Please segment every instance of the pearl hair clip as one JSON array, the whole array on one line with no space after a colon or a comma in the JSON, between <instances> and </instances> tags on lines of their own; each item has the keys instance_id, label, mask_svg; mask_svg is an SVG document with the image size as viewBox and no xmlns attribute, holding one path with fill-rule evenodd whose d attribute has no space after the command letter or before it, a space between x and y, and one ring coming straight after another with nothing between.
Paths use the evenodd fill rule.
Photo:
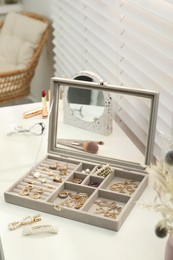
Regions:
<instances>
[{"instance_id":1,"label":"pearl hair clip","mask_svg":"<svg viewBox=\"0 0 173 260\"><path fill-rule=\"evenodd\" d=\"M33 217L29 216L28 216L24 218L20 221L16 221L11 223L10 222L8 226L9 230L13 231L14 230L21 226L34 223L35 222L37 222L41 220L40 214L34 216Z\"/></svg>"},{"instance_id":2,"label":"pearl hair clip","mask_svg":"<svg viewBox=\"0 0 173 260\"><path fill-rule=\"evenodd\" d=\"M58 232L57 228L51 225L38 225L40 226L36 226L28 227L24 228L23 233L24 236L37 235L37 234L46 233L57 234Z\"/></svg>"}]
</instances>

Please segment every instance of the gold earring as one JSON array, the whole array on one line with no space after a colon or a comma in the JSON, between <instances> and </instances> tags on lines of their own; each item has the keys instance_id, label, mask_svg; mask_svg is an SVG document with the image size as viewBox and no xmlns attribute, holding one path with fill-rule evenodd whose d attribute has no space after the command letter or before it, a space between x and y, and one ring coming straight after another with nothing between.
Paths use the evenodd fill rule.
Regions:
<instances>
[{"instance_id":1,"label":"gold earring","mask_svg":"<svg viewBox=\"0 0 173 260\"><path fill-rule=\"evenodd\" d=\"M32 197L30 198L36 199L40 199L41 198L41 194L37 192L34 193L30 195Z\"/></svg>"},{"instance_id":2,"label":"gold earring","mask_svg":"<svg viewBox=\"0 0 173 260\"><path fill-rule=\"evenodd\" d=\"M59 177L57 176L53 178L53 181L56 182L61 183L62 181L63 180Z\"/></svg>"},{"instance_id":3,"label":"gold earring","mask_svg":"<svg viewBox=\"0 0 173 260\"><path fill-rule=\"evenodd\" d=\"M19 195L24 196L30 195L29 194L30 190L29 189L25 187L25 188L22 189L19 193Z\"/></svg>"}]
</instances>

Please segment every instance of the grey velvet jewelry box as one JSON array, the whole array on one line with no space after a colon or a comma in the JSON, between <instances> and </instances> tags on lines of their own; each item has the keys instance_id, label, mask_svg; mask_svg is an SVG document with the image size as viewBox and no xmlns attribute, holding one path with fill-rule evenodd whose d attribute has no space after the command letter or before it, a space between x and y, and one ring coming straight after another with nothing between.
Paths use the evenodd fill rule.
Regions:
<instances>
[{"instance_id":1,"label":"grey velvet jewelry box","mask_svg":"<svg viewBox=\"0 0 173 260\"><path fill-rule=\"evenodd\" d=\"M89 82L57 78L52 78L51 83L51 96L49 124L48 151L47 156L42 160L11 187L4 194L5 200L10 203L34 209L77 221L116 231L118 231L147 185L148 180L148 176L145 170L147 165L150 164L153 157L153 151L158 105L159 94L157 92L123 87L105 84L104 82ZM86 104L77 103L70 101L69 89L85 90L90 91L90 95L95 97L102 94L103 102L96 100ZM85 145L89 145L91 140L94 144L97 152L94 150L88 151ZM91 120L89 111L96 112ZM97 111L101 111L100 116ZM85 112L87 120L84 118Z\"/></svg>"}]
</instances>

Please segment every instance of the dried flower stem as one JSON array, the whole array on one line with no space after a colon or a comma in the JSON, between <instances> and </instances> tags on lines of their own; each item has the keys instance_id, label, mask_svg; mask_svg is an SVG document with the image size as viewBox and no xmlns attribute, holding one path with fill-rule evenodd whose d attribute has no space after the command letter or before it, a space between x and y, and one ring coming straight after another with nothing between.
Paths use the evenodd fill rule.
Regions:
<instances>
[{"instance_id":1,"label":"dried flower stem","mask_svg":"<svg viewBox=\"0 0 173 260\"><path fill-rule=\"evenodd\" d=\"M160 212L162 216L162 220L159 223L160 227L166 228L169 233L173 233L173 167L167 164L163 161L158 161L155 166L151 166L147 169L150 174L155 174L156 180L154 184L154 189L156 193L156 195L154 199L154 203L144 205L148 208L153 208L156 212Z\"/></svg>"}]
</instances>

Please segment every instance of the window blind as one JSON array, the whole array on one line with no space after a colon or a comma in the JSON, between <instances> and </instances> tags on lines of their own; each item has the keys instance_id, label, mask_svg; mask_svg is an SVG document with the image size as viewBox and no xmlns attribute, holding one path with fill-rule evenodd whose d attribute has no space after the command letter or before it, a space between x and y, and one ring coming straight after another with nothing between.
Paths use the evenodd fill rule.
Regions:
<instances>
[{"instance_id":1,"label":"window blind","mask_svg":"<svg viewBox=\"0 0 173 260\"><path fill-rule=\"evenodd\" d=\"M77 0L54 0L52 4L52 13L54 33L54 50L55 72L56 76L64 77L72 75L81 70L89 70L98 74L106 81L113 84L136 88L141 88L154 90L160 92L160 97L156 136L154 153L157 158L163 145L163 139L161 133L167 136L171 135L173 126L173 25L173 5L171 1L157 0ZM144 101L140 123L136 118L139 112L138 105L139 104L126 100L126 105L129 112L125 115L121 106L124 97L120 97L118 109L116 107L117 118L127 125L130 131L134 132L139 141L144 144L146 114L149 107Z\"/></svg>"}]
</instances>

